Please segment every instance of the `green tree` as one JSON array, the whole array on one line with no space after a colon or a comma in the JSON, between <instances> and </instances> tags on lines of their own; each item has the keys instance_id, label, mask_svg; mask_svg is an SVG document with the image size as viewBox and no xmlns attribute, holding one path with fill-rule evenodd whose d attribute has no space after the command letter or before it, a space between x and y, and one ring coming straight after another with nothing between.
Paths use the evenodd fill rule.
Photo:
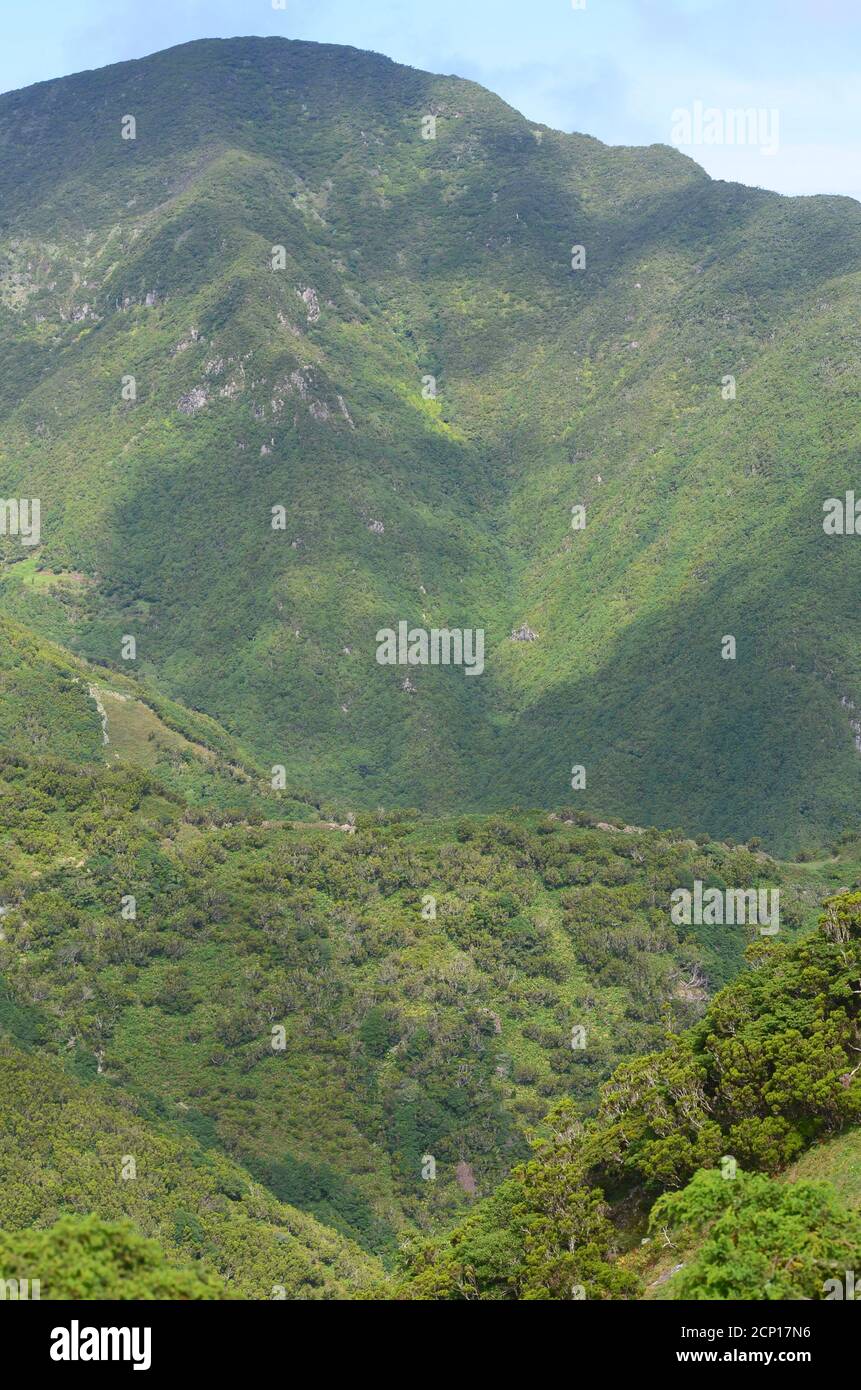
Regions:
<instances>
[{"instance_id":1,"label":"green tree","mask_svg":"<svg viewBox=\"0 0 861 1390\"><path fill-rule=\"evenodd\" d=\"M682 1252L696 1243L694 1254L685 1257L684 1267L673 1278L669 1292L679 1300L792 1300L825 1298L827 1279L843 1281L846 1271L861 1270L861 1213L842 1207L831 1184L818 1182L783 1183L761 1174L737 1170L734 1180L727 1180L719 1170L701 1170L682 1191L662 1196L653 1207L649 1229L671 1240Z\"/></svg>"},{"instance_id":2,"label":"green tree","mask_svg":"<svg viewBox=\"0 0 861 1390\"><path fill-rule=\"evenodd\" d=\"M156 1242L142 1237L129 1222L105 1222L94 1216L64 1216L46 1230L16 1232L0 1231L0 1281L39 1282L42 1300L220 1300L238 1297L213 1272L171 1264Z\"/></svg>"}]
</instances>

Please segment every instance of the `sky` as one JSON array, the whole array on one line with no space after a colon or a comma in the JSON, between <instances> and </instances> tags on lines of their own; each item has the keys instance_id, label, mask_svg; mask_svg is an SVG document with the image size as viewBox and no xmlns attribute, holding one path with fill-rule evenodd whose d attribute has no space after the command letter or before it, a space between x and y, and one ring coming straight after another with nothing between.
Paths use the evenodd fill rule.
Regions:
<instances>
[{"instance_id":1,"label":"sky","mask_svg":"<svg viewBox=\"0 0 861 1390\"><path fill-rule=\"evenodd\" d=\"M791 194L842 193L861 199L861 0L35 0L0 0L0 91L144 55L197 38L271 34L376 50L413 67L471 78L497 93L530 119L567 131L584 132L612 144L676 144L713 175ZM740 124L732 114L740 109L753 114Z\"/></svg>"}]
</instances>

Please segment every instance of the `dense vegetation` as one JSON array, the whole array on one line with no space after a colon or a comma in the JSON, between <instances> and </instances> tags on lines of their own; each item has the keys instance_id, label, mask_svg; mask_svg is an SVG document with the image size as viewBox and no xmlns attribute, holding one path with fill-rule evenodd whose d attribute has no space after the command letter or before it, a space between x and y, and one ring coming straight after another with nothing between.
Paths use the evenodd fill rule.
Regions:
<instances>
[{"instance_id":1,"label":"dense vegetation","mask_svg":"<svg viewBox=\"0 0 861 1390\"><path fill-rule=\"evenodd\" d=\"M0 1278L40 1278L46 1297L113 1297L111 1290L128 1281L125 1297L222 1297L234 1294L247 1299L325 1299L355 1297L382 1285L383 1270L360 1249L306 1215L281 1203L232 1161L160 1119L155 1108L114 1087L84 1082L66 1073L56 1061L14 1044L0 1042L0 1173ZM64 1268L64 1251L77 1250L81 1265ZM90 1214L99 1219L91 1224L81 1220Z\"/></svg>"},{"instance_id":2,"label":"dense vegetation","mask_svg":"<svg viewBox=\"0 0 861 1390\"><path fill-rule=\"evenodd\" d=\"M160 782L184 800L203 807L253 810L270 818L320 819L321 805L292 785L273 792L271 769L263 769L216 721L173 702L157 690L126 675L86 663L16 623L0 618L0 745L6 752L57 757L84 765L130 765L157 773Z\"/></svg>"},{"instance_id":3,"label":"dense vegetation","mask_svg":"<svg viewBox=\"0 0 861 1390\"><path fill-rule=\"evenodd\" d=\"M711 180L670 149L618 150L530 125L483 89L351 51L276 40L209 41L0 98L0 495L42 499L40 544L0 534L0 1279L41 1278L44 1297L327 1299L815 1298L861 1260L861 876L858 643L850 539L824 536L820 504L853 484L861 211L849 199L792 200ZM486 672L376 664L376 632L399 622L487 629ZM706 889L780 889L780 932L674 922L670 895L698 883ZM583 243L588 269L572 271L570 246ZM736 660L720 660L725 633L738 638Z\"/></svg>"},{"instance_id":4,"label":"dense vegetation","mask_svg":"<svg viewBox=\"0 0 861 1390\"><path fill-rule=\"evenodd\" d=\"M698 1018L709 992L736 974L755 928L676 927L668 914L672 889L700 877L712 885L778 882L785 870L760 852L629 827L594 828L582 813L427 823L413 815L364 815L346 829L265 821L260 812L205 810L188 804L142 769L95 769L7 754L0 767L7 860L0 882L0 973L10 994L0 1014L14 1036L63 1055L84 1077L97 1073L141 1092L197 1137L236 1156L284 1200L310 1211L378 1253L391 1252L406 1222L433 1223L494 1185L525 1150L525 1134L555 1099L573 1095L589 1105L617 1061L660 1044L667 1026L683 1027ZM786 884L785 931L804 920L805 901ZM426 1154L439 1165L433 1182L422 1177Z\"/></svg>"},{"instance_id":5,"label":"dense vegetation","mask_svg":"<svg viewBox=\"0 0 861 1390\"><path fill-rule=\"evenodd\" d=\"M651 1214L651 1234L686 1251L700 1236L701 1244L676 1273L671 1296L683 1298L825 1298L825 1281L857 1268L861 1251L861 1221L830 1184L804 1182L782 1185L759 1175L776 1175L808 1145L861 1121L861 893L830 901L818 932L795 945L759 944L751 950L753 968L716 996L700 1024L669 1041L662 1051L622 1064L604 1087L596 1116L581 1124L567 1101L549 1117L551 1134L537 1142L537 1153L461 1225L438 1240L418 1242L409 1252L404 1296L437 1299L556 1299L636 1296L638 1260L619 1258Z\"/></svg>"},{"instance_id":6,"label":"dense vegetation","mask_svg":"<svg viewBox=\"0 0 861 1390\"><path fill-rule=\"evenodd\" d=\"M724 1300L779 1301L835 1297L829 1281L836 1281L842 1298L855 1296L845 1276L857 1267L861 1244L861 1213L841 1205L830 1184L780 1183L761 1174L737 1172L735 1181L726 1181L721 1172L701 1171L684 1190L661 1198L652 1212L652 1226L667 1241L701 1239L698 1248L671 1281L671 1297L686 1300Z\"/></svg>"},{"instance_id":7,"label":"dense vegetation","mask_svg":"<svg viewBox=\"0 0 861 1390\"><path fill-rule=\"evenodd\" d=\"M618 1208L626 1230L644 1222L649 1201L731 1152L740 1164L777 1172L816 1139L857 1118L857 1090L840 1079L856 1016L840 1009L857 963L852 928L858 898L835 899L828 920L846 922L847 942L803 936L828 877L820 866L786 866L753 849L630 826L594 825L582 811L426 822L414 813L360 814L353 825L268 821L257 809L204 809L160 782L152 770L7 755L0 762L5 853L0 888L0 1030L7 1035L1 1229L45 1228L68 1212L131 1219L175 1261L197 1259L243 1296L342 1297L388 1288L379 1260L391 1269L405 1239L419 1264L464 1228L494 1270L492 1296L561 1297L572 1283L596 1296L633 1296L638 1273L619 1262ZM784 946L768 945L749 928L676 927L669 916L670 893L695 878L716 885L780 884ZM440 1283L437 1254L409 1288L411 1298L464 1286L460 1265ZM857 841L848 837L828 876L857 876ZM534 1241L536 1204L544 1239L566 1251L561 1267ZM487 1296L485 1275L470 1273L476 1296ZM590 1122L572 1125L572 1099ZM127 1158L135 1160L135 1180L121 1176ZM531 1139L541 1156L526 1163Z\"/></svg>"},{"instance_id":8,"label":"dense vegetation","mask_svg":"<svg viewBox=\"0 0 861 1390\"><path fill-rule=\"evenodd\" d=\"M230 1299L231 1291L222 1281L191 1266L184 1270L168 1263L157 1243L143 1239L129 1223L107 1223L91 1216L78 1218L65 1216L49 1229L14 1233L0 1232L0 1267L3 1279L16 1282L13 1291L19 1298L32 1297L31 1279L38 1277L38 1298L57 1300L169 1300Z\"/></svg>"},{"instance_id":9,"label":"dense vegetation","mask_svg":"<svg viewBox=\"0 0 861 1390\"><path fill-rule=\"evenodd\" d=\"M42 544L33 550L5 538L4 610L116 670L135 669L183 702L218 718L264 765L288 767L290 783L359 807L418 805L429 811L558 805L576 763L588 769L579 804L599 812L741 839L757 833L775 851L814 846L849 822L861 788L853 709L861 704L859 618L852 605L855 538L823 534L822 501L856 485L860 208L849 198L792 199L712 180L671 148L611 149L590 138L535 127L475 84L413 71L371 54L282 40L206 41L0 97L0 495L42 499ZM375 631L398 622L487 629L486 673L474 680L447 668L393 669L375 663ZM573 244L586 246L586 270L571 270ZM138 639L135 663L120 657L125 634ZM736 636L737 659L721 660L723 635ZM573 505L586 506L585 530L570 529ZM136 116L136 139L121 139L124 115ZM425 115L437 116L436 139L421 138ZM736 378L735 399L721 396L725 376ZM525 624L536 640L510 640Z\"/></svg>"}]
</instances>

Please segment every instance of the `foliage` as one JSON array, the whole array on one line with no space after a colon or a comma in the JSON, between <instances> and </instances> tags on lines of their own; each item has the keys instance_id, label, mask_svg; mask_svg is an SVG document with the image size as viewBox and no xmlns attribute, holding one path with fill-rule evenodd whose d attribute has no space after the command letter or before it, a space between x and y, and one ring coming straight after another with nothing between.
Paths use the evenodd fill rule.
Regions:
<instances>
[{"instance_id":1,"label":"foliage","mask_svg":"<svg viewBox=\"0 0 861 1390\"><path fill-rule=\"evenodd\" d=\"M776 1300L823 1299L827 1295L826 1280L836 1279L845 1287L847 1271L857 1270L861 1264L861 1213L841 1207L830 1184L805 1182L781 1183L760 1174L737 1171L734 1181L726 1181L719 1171L700 1171L682 1191L663 1196L653 1207L650 1227L675 1243L700 1239L694 1255L673 1278L671 1297L684 1300Z\"/></svg>"},{"instance_id":2,"label":"foliage","mask_svg":"<svg viewBox=\"0 0 861 1390\"><path fill-rule=\"evenodd\" d=\"M7 1255L6 1277L11 1277L13 1255L21 1260L22 1277L41 1278L45 1297L114 1297L108 1290L127 1276L134 1290L117 1297L237 1296L247 1299L344 1299L385 1287L382 1268L356 1246L304 1214L279 1202L235 1163L212 1148L205 1148L157 1115L152 1106L122 1090L68 1076L54 1059L0 1041L0 1261ZM82 1266L63 1268L66 1254L78 1249ZM67 1292L80 1280L81 1293Z\"/></svg>"},{"instance_id":3,"label":"foliage","mask_svg":"<svg viewBox=\"0 0 861 1390\"><path fill-rule=\"evenodd\" d=\"M671 1038L663 1051L623 1063L603 1088L597 1116L576 1127L563 1109L556 1133L539 1143L536 1159L511 1174L500 1206L498 1194L443 1240L423 1246L407 1262L406 1296L448 1298L456 1288L478 1298L497 1297L500 1285L517 1297L568 1298L567 1280L598 1257L597 1297L624 1295L625 1284L610 1282L634 1272L617 1262L607 1227L596 1248L594 1229L581 1213L613 1218L618 1238L644 1218L653 1199L652 1229L683 1232L682 1240L707 1237L670 1297L806 1297L842 1259L858 1254L859 1218L843 1207L833 1186L804 1183L782 1186L768 1179L811 1143L861 1123L861 1069L855 1059L861 1047L861 893L831 900L816 935L793 946L753 947L755 968L715 996L703 1019L685 1034ZM505 1253L504 1272L471 1256L472 1237L479 1232L481 1249ZM733 1166L738 1162L762 1172L749 1174Z\"/></svg>"},{"instance_id":4,"label":"foliage","mask_svg":"<svg viewBox=\"0 0 861 1390\"><path fill-rule=\"evenodd\" d=\"M437 1242L420 1242L406 1251L403 1263L409 1278L402 1296L422 1300L545 1300L628 1297L635 1295L638 1281L611 1261L618 1249L616 1232L607 1217L607 1208L601 1192L582 1186L582 1170L576 1158L578 1130L570 1103L563 1103L547 1118L552 1137L535 1143L537 1157L524 1165L450 1235Z\"/></svg>"},{"instance_id":5,"label":"foliage","mask_svg":"<svg viewBox=\"0 0 861 1390\"><path fill-rule=\"evenodd\" d=\"M2 610L118 674L133 669L184 705L212 716L264 766L285 765L291 783L358 808L418 804L427 812L557 803L577 762L589 769L580 804L591 810L804 851L853 822L861 785L851 718L861 690L853 540L823 534L822 501L855 486L860 207L848 198L793 199L708 178L691 159L665 146L623 150L533 125L477 84L418 72L369 53L273 38L205 41L0 97L0 494L42 499L42 544L31 553L6 536ZM399 622L486 630L486 673L470 680L457 668L392 669L376 664L376 630ZM720 659L727 625L738 640L737 660ZM571 271L571 243L587 247L586 270ZM125 633L138 638L136 663L120 660ZM120 138L124 111L136 114L136 140ZM571 531L574 504L587 507L586 528ZM426 114L437 115L436 140L421 138ZM721 398L726 375L736 378L736 399ZM537 640L510 640L527 623Z\"/></svg>"},{"instance_id":6,"label":"foliage","mask_svg":"<svg viewBox=\"0 0 861 1390\"><path fill-rule=\"evenodd\" d=\"M718 872L737 884L780 878L781 866L725 845L700 846L650 830L605 831L569 815L478 818L458 827L409 815L370 818L351 834L318 824L296 827L236 811L190 809L147 768L78 768L70 763L8 755L0 764L7 865L1 876L0 1021L20 1042L56 1053L81 1076L128 1086L201 1141L238 1159L281 1197L389 1260L406 1229L439 1229L474 1200L457 1175L465 1162L479 1193L488 1194L527 1152L526 1134L554 1101L574 1095L588 1108L617 1062L661 1045L668 1024L682 1029L700 1017L710 991L743 966L744 927L719 938L671 923L668 903L674 885ZM437 1162L434 1182L422 1179L426 1154ZM572 1029L585 1028L587 1046L572 1047Z\"/></svg>"},{"instance_id":7,"label":"foliage","mask_svg":"<svg viewBox=\"0 0 861 1390\"><path fill-rule=\"evenodd\" d=\"M218 1277L193 1267L178 1267L168 1262L156 1242L142 1238L129 1222L104 1222L93 1216L77 1217L65 1216L48 1229L12 1233L0 1231L0 1281L16 1280L20 1290L25 1279L30 1290L35 1279L39 1281L39 1297L44 1300L225 1300L234 1296Z\"/></svg>"}]
</instances>

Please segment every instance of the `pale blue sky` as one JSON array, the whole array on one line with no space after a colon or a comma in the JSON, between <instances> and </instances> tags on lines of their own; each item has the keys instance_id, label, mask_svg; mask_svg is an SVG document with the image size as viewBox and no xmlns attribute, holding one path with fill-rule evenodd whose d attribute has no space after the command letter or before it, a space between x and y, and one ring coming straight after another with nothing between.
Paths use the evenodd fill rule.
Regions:
<instances>
[{"instance_id":1,"label":"pale blue sky","mask_svg":"<svg viewBox=\"0 0 861 1390\"><path fill-rule=\"evenodd\" d=\"M200 37L273 34L370 48L417 67L473 78L499 94L530 118L564 130L583 131L613 144L671 143L674 110L757 108L769 137L755 144L697 143L683 147L713 175L792 193L844 193L861 198L861 0L586 0L582 10L567 0L287 0L284 10L265 0L0 0L3 40L0 50L0 91L134 57ZM780 134L776 152L765 154L760 146L774 144L775 129Z\"/></svg>"}]
</instances>

